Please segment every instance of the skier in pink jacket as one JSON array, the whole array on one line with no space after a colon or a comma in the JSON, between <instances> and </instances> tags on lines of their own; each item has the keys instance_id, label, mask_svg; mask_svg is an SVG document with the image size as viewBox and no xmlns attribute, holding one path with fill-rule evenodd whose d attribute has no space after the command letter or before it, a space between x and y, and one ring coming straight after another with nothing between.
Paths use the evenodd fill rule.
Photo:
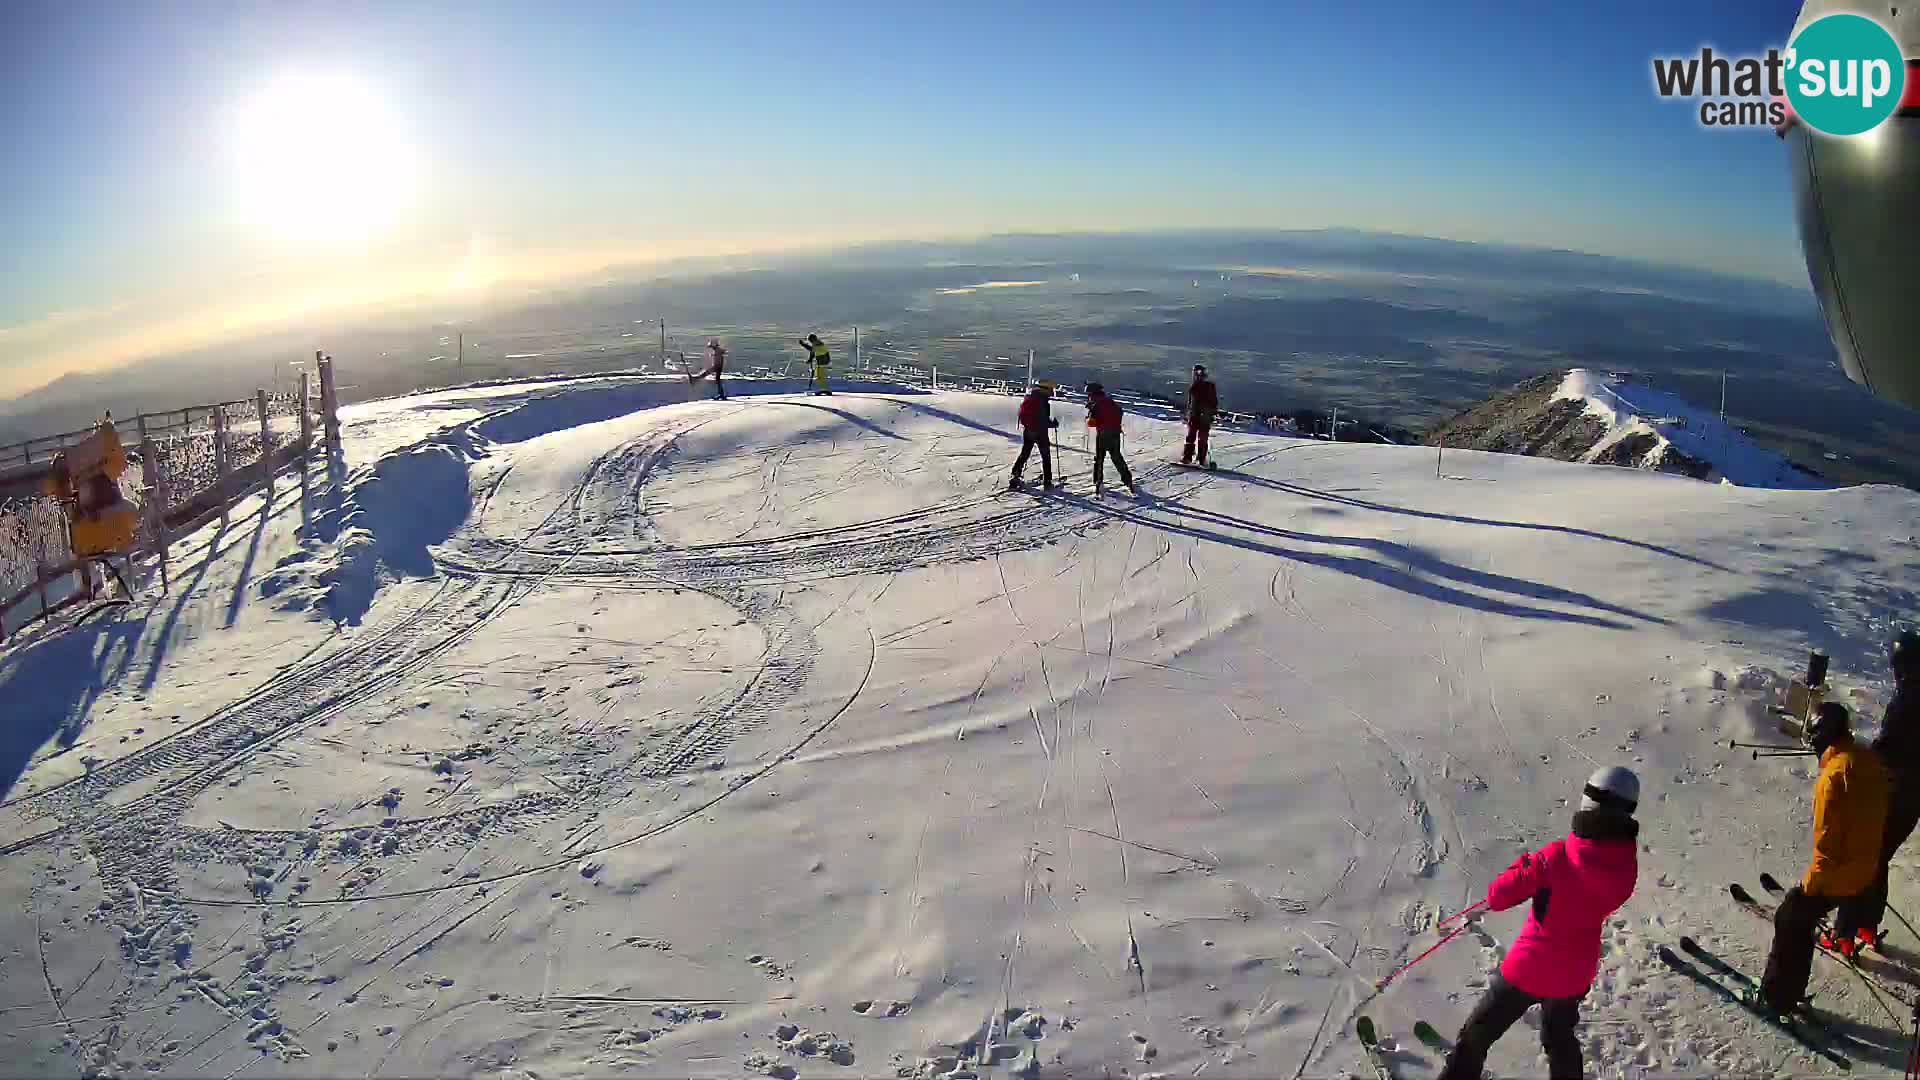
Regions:
<instances>
[{"instance_id":1,"label":"skier in pink jacket","mask_svg":"<svg viewBox=\"0 0 1920 1080\"><path fill-rule=\"evenodd\" d=\"M1480 1080L1489 1048L1533 1005L1542 1006L1540 1032L1553 1080L1579 1080L1584 1063L1576 1034L1580 1004L1597 974L1601 953L1601 933L1606 919L1632 896L1637 876L1637 776L1625 767L1608 767L1595 772L1588 780L1569 836L1521 857L1488 886L1487 907L1500 912L1530 901L1528 918L1486 991L1461 1029L1439 1080Z\"/></svg>"}]
</instances>

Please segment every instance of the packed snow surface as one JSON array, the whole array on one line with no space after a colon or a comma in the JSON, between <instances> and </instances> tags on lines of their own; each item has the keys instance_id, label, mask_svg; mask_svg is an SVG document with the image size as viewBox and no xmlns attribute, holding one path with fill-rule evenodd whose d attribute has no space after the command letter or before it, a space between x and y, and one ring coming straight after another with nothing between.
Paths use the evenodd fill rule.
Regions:
<instances>
[{"instance_id":1,"label":"packed snow surface","mask_svg":"<svg viewBox=\"0 0 1920 1080\"><path fill-rule=\"evenodd\" d=\"M730 381L734 401L693 400L677 380L608 378L488 387L376 403L351 410L336 483L317 467L306 499L289 479L174 550L172 588L76 626L30 630L1 653L0 1057L10 1073L215 1076L994 1075L1332 1076L1366 1072L1352 1023L1363 1010L1384 1029L1403 1077L1432 1076L1439 1058L1410 1038L1415 1018L1453 1033L1521 924L1521 911L1493 915L1375 996L1370 984L1438 940L1434 928L1518 855L1564 834L1581 782L1598 764L1631 764L1643 778L1640 888L1611 924L1581 1033L1593 1076L1833 1071L1654 959L1683 933L1757 973L1768 929L1727 900L1727 883L1798 875L1808 851L1810 774L1806 759L1753 760L1727 741L1783 741L1768 711L1811 646L1826 650L1847 700L1878 720L1889 619L1912 617L1920 574L1920 498L1901 489L1773 490L1519 457L1431 451L1215 432L1216 473L1176 468L1178 425L1129 416L1125 446L1145 497L1093 494L1078 409L1063 408L1060 493L1007 493L1015 400L882 389L805 397L794 383ZM1907 1030L1850 972L1820 960L1813 989L1847 1032L1855 1076L1899 1072ZM1494 1050L1497 1076L1542 1074L1537 1036L1523 1024ZM1920 945L1897 930L1875 977L1911 997ZM1893 900L1920 915L1911 854L1901 856Z\"/></svg>"}]
</instances>

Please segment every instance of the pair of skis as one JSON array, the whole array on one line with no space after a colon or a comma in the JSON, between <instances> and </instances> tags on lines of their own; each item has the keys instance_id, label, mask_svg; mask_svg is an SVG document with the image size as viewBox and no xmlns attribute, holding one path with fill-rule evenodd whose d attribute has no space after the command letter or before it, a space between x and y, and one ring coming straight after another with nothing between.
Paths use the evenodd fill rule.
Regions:
<instances>
[{"instance_id":1,"label":"pair of skis","mask_svg":"<svg viewBox=\"0 0 1920 1080\"><path fill-rule=\"evenodd\" d=\"M1889 1002L1890 998L1911 1011L1913 1003L1862 968L1854 958L1816 944L1816 950L1842 965L1859 979L1879 1006L1896 1025L1904 1025L1906 1019ZM1739 883L1729 885L1729 892L1739 908L1772 926L1777 910L1777 905L1764 903L1756 899ZM1786 889L1769 874L1762 873L1760 880L1763 888L1771 895L1784 896Z\"/></svg>"},{"instance_id":2,"label":"pair of skis","mask_svg":"<svg viewBox=\"0 0 1920 1080\"><path fill-rule=\"evenodd\" d=\"M1395 1080L1395 1075L1379 1038L1379 1034L1371 1017L1364 1014L1355 1020L1355 1033L1378 1080ZM1451 1044L1430 1024L1423 1020L1415 1022L1413 1033L1419 1042L1438 1053L1445 1054L1451 1051Z\"/></svg>"},{"instance_id":3,"label":"pair of skis","mask_svg":"<svg viewBox=\"0 0 1920 1080\"><path fill-rule=\"evenodd\" d=\"M1788 1037L1808 1051L1829 1061L1842 1070L1850 1070L1851 1062L1821 1040L1833 1038L1832 1032L1818 1018L1803 1010L1781 1015L1759 999L1757 980L1703 948L1692 937L1681 937L1680 946L1690 959L1684 959L1665 944L1658 948L1658 956L1667 966ZM1708 973L1709 969L1725 978L1732 986Z\"/></svg>"}]
</instances>

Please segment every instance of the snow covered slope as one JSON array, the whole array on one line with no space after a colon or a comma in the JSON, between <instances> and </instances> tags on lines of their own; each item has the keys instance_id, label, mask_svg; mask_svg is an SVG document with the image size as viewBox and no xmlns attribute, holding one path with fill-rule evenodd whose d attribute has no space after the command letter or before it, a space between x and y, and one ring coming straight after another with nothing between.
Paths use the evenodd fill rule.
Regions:
<instances>
[{"instance_id":1,"label":"snow covered slope","mask_svg":"<svg viewBox=\"0 0 1920 1080\"><path fill-rule=\"evenodd\" d=\"M1915 609L1920 497L1900 489L1769 490L1504 455L1451 451L1437 479L1431 450L1218 434L1218 474L1178 470L1176 425L1129 417L1126 447L1149 498L1093 497L1076 412L1064 411L1061 494L1006 494L1015 401L967 394L793 394L794 384L729 383L735 401L687 401L683 383L615 378L458 391L367 406L349 419L346 482L308 507L257 501L185 548L174 587L109 621L29 637L0 655L0 699L8 702L0 828L0 1054L20 1072L182 1075L1080 1075L1330 1076L1365 1069L1351 1027L1373 980L1436 941L1433 928L1521 852L1563 834L1579 784L1596 763L1631 763L1644 781L1641 888L1612 925L1582 1035L1596 1076L1830 1069L1659 966L1653 950L1685 933L1756 971L1766 930L1725 900L1726 882L1800 871L1811 817L1806 766L1730 753L1725 740L1769 737L1766 709L1810 644L1832 653L1835 677L1876 718L1888 619ZM1431 1076L1438 1061L1407 1037L1415 1017L1454 1029L1520 923L1508 912L1439 953L1363 1007L1394 1037L1405 1076ZM1818 968L1816 992L1857 1031L1855 1075L1898 1072L1906 1036L1847 973ZM1537 1041L1517 1030L1491 1059L1500 1076L1540 1073ZM1920 942L1898 939L1889 978L1915 981ZM1901 864L1894 902L1913 908L1915 874Z\"/></svg>"},{"instance_id":2,"label":"snow covered slope","mask_svg":"<svg viewBox=\"0 0 1920 1080\"><path fill-rule=\"evenodd\" d=\"M1754 487L1810 489L1830 486L1774 451L1761 447L1709 410L1700 409L1676 395L1584 369L1532 379L1448 421L1423 440L1428 444L1557 458L1561 460L1622 466Z\"/></svg>"}]
</instances>

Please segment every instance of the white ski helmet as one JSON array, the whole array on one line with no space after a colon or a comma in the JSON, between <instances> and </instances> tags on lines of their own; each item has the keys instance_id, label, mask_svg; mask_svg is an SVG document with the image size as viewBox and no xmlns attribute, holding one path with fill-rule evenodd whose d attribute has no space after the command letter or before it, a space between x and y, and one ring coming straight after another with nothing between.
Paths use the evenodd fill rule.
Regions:
<instances>
[{"instance_id":1,"label":"white ski helmet","mask_svg":"<svg viewBox=\"0 0 1920 1080\"><path fill-rule=\"evenodd\" d=\"M1628 814L1634 813L1638 802L1640 785L1636 774L1630 769L1619 766L1603 767L1590 775L1583 789L1582 810L1605 808L1615 809Z\"/></svg>"}]
</instances>

